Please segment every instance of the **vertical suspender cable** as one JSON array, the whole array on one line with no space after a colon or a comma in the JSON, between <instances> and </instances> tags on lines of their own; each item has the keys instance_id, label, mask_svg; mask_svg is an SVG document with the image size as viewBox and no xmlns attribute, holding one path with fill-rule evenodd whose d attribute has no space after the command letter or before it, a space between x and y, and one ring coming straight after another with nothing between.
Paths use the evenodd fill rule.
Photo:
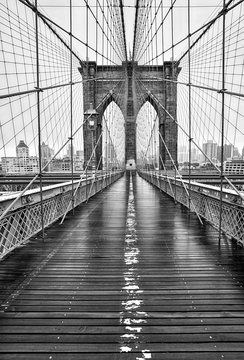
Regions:
<instances>
[{"instance_id":1,"label":"vertical suspender cable","mask_svg":"<svg viewBox=\"0 0 244 360\"><path fill-rule=\"evenodd\" d=\"M71 167L72 189L72 210L74 215L74 161L73 134L73 90L72 79L73 81L72 73L73 69L72 62L72 49L73 45L72 36L72 0L70 0L70 147Z\"/></svg>"},{"instance_id":2,"label":"vertical suspender cable","mask_svg":"<svg viewBox=\"0 0 244 360\"><path fill-rule=\"evenodd\" d=\"M96 1L96 29L95 34L96 40L95 45L96 55L95 53L96 69L96 78L97 76L97 71L98 55L98 5ZM96 82L96 94L97 92L97 80ZM94 107L95 109L97 105L97 104L95 102Z\"/></svg>"},{"instance_id":3,"label":"vertical suspender cable","mask_svg":"<svg viewBox=\"0 0 244 360\"><path fill-rule=\"evenodd\" d=\"M156 168L159 169L159 159L157 155L158 155L158 150L157 146L159 141L159 136L158 132L159 130L159 124L160 118L159 120L159 115L157 112L158 118L157 129L155 129L155 165L155 174L156 172ZM155 26L156 42L155 46L156 56L158 53L158 41L157 16L159 9L156 10L156 6L157 2L156 0L154 1L155 11ZM158 74L158 57L156 60L156 70ZM158 137L158 142L157 140Z\"/></svg>"},{"instance_id":4,"label":"vertical suspender cable","mask_svg":"<svg viewBox=\"0 0 244 360\"><path fill-rule=\"evenodd\" d=\"M96 67L96 75L95 75L97 78L97 74L98 66L97 68L98 58L98 5L96 1L96 22L95 39L95 47L96 53L95 57ZM103 179L103 159L101 159L101 163L102 177ZM97 81L95 81L95 92L97 95L97 89L98 85ZM97 106L96 99L96 95L94 101L95 101L94 106L95 109ZM101 149L102 149L101 153L103 153L102 140L101 138ZM99 125L99 126L103 126L101 125L103 124ZM96 125L98 126L98 124ZM102 129L101 130L102 132Z\"/></svg>"},{"instance_id":5,"label":"vertical suspender cable","mask_svg":"<svg viewBox=\"0 0 244 360\"><path fill-rule=\"evenodd\" d=\"M106 23L107 27L106 32L106 59L107 57L106 64L106 76L107 80L109 78L108 74L109 60L109 29L108 12L108 6L107 8L107 19ZM109 140L109 159L111 163L111 147L110 143L111 141ZM109 115L108 114L109 118L109 127L108 131L110 131L111 127L111 122L110 124L111 116ZM110 179L111 177L111 165L109 170L110 174ZM105 10L103 7L104 15L105 17Z\"/></svg>"},{"instance_id":6,"label":"vertical suspender cable","mask_svg":"<svg viewBox=\"0 0 244 360\"><path fill-rule=\"evenodd\" d=\"M86 72L87 80L89 81L88 61L88 5L86 2ZM86 173L86 186L87 188L87 183L88 171L87 166L88 168L88 158L85 159ZM90 136L89 127L88 123L84 126L87 128L86 135L88 138L86 141L86 143ZM86 150L86 158L87 156L87 152L89 155L89 148L90 150L89 144L86 149L83 150ZM88 85L89 87L89 83L88 81ZM88 197L88 192L87 195Z\"/></svg>"},{"instance_id":7,"label":"vertical suspender cable","mask_svg":"<svg viewBox=\"0 0 244 360\"><path fill-rule=\"evenodd\" d=\"M162 55L163 73L163 78L165 78L165 67L164 50L164 10L163 10L164 8L162 4L161 9L162 27L162 52L161 50ZM159 136L159 152L160 154L161 166L158 168L162 169L162 166L165 172L166 168L164 162L165 159L162 159L162 157L161 148L163 147L163 143L162 145L161 141ZM163 87L164 85L164 89L166 89L166 84L164 81ZM159 124L160 128L161 129L164 125ZM165 117L164 118L165 120Z\"/></svg>"},{"instance_id":8,"label":"vertical suspender cable","mask_svg":"<svg viewBox=\"0 0 244 360\"><path fill-rule=\"evenodd\" d=\"M40 103L40 91L38 91L37 94L37 110L38 132L38 142L39 170L39 174L40 196L41 218L41 224L42 238L44 242L44 215L43 198L43 194L42 173L42 158L41 137L41 124ZM38 17L38 7L37 0L35 0L35 11L36 43L36 85L37 89L40 89L40 78L39 59L39 38Z\"/></svg>"},{"instance_id":9,"label":"vertical suspender cable","mask_svg":"<svg viewBox=\"0 0 244 360\"><path fill-rule=\"evenodd\" d=\"M145 25L144 38L144 42L143 42L145 45L145 49L144 53L145 55L145 59L144 63L146 64L148 61L148 55L147 40L146 35L147 31L148 23L146 20L146 16L145 18ZM148 4L147 2L147 6L148 8Z\"/></svg>"},{"instance_id":10,"label":"vertical suspender cable","mask_svg":"<svg viewBox=\"0 0 244 360\"><path fill-rule=\"evenodd\" d=\"M153 132L152 146L153 152L153 161L154 173L155 175L156 167L156 141L155 136L156 134L155 127L154 125ZM153 9L151 9L151 18L150 16L151 23L150 28L151 26L151 31L150 29L151 35L151 40L153 37L153 22L156 21L155 15L156 7L155 0L154 2L155 5L154 10L154 15L152 15ZM153 63L154 47L153 45L154 41L152 41L151 46L151 53L152 63L151 72L153 72ZM150 117L152 117L152 113L151 111ZM150 102L151 104L151 101Z\"/></svg>"},{"instance_id":11,"label":"vertical suspender cable","mask_svg":"<svg viewBox=\"0 0 244 360\"><path fill-rule=\"evenodd\" d=\"M224 171L223 167L224 159L224 140L225 112L225 96L224 92L225 86L225 34L226 12L226 7L225 0L223 0L222 31L222 101L221 122L221 170L220 177L221 175L220 184L220 201L219 222L219 242L220 244L222 229L222 223L223 203L223 183Z\"/></svg>"},{"instance_id":12,"label":"vertical suspender cable","mask_svg":"<svg viewBox=\"0 0 244 360\"><path fill-rule=\"evenodd\" d=\"M150 76L150 72L152 72L153 60L150 59L153 59L153 42L152 42L150 47L150 38L152 38L152 17L153 19L152 12L152 7L150 9L148 16L148 26L147 41L149 65L149 78ZM150 164L151 180L153 174L152 174L154 170L154 136L153 138L154 133L154 131L153 133L154 128L152 124L152 117L151 108L152 107L148 106L148 115L150 130L150 147L151 153L150 158L151 156ZM151 99L149 99L149 103L151 104ZM151 2L150 6L152 6L152 1Z\"/></svg>"},{"instance_id":13,"label":"vertical suspender cable","mask_svg":"<svg viewBox=\"0 0 244 360\"><path fill-rule=\"evenodd\" d=\"M86 54L87 70L87 77L88 75L88 40L89 42L88 35L88 3L86 3Z\"/></svg>"},{"instance_id":14,"label":"vertical suspender cable","mask_svg":"<svg viewBox=\"0 0 244 360\"><path fill-rule=\"evenodd\" d=\"M172 78L173 82L175 80L174 63L174 32L173 34L174 28L174 16L173 9L174 5L173 4L173 0L171 0L171 31L172 49L172 72ZM172 93L173 99L176 95L175 90L175 86L178 86L172 82L170 86L172 90ZM176 169L177 163L175 167L173 163L172 164L174 167L175 186L175 201L177 197L176 194ZM170 137L172 136L172 120L170 120ZM175 155L175 159L172 157L173 162L175 162L177 155L176 153ZM172 145L171 144L171 138L169 141L169 145ZM171 148L170 151L174 150L170 146L168 147Z\"/></svg>"},{"instance_id":15,"label":"vertical suspender cable","mask_svg":"<svg viewBox=\"0 0 244 360\"><path fill-rule=\"evenodd\" d=\"M106 173L106 177L107 179L108 165L108 161L107 144L107 129L105 125L105 133L106 137L105 144L105 149ZM104 16L105 1L103 0L102 5L102 15L103 13L102 26L104 30L104 23L105 25ZM105 44L104 45L105 36L103 32L102 37L102 55L104 55ZM104 71L102 73L103 75L102 89L103 97L105 92L104 87ZM102 65L103 71L104 69L104 56L102 58Z\"/></svg>"},{"instance_id":16,"label":"vertical suspender cable","mask_svg":"<svg viewBox=\"0 0 244 360\"><path fill-rule=\"evenodd\" d=\"M189 181L189 208L191 211L191 176L192 150L192 126L191 101L191 26L190 5L190 0L188 0L188 86L188 109L189 125L188 123L189 129L189 150L188 148L189 154L188 153L189 159L189 167L188 171Z\"/></svg>"},{"instance_id":17,"label":"vertical suspender cable","mask_svg":"<svg viewBox=\"0 0 244 360\"><path fill-rule=\"evenodd\" d=\"M109 57L109 30L108 13L108 6L107 9L107 21L105 21L106 25L106 50L105 48L106 56L106 61L105 59L106 67L106 79L108 79L108 75ZM103 7L104 19L105 17L105 7L104 9L105 4L103 1ZM109 118L109 122L110 121L110 117L108 114ZM109 160L110 158L110 152L109 154ZM104 36L105 38L105 33ZM110 145L109 147L110 150ZM110 142L108 143L110 144ZM111 174L110 175L111 177Z\"/></svg>"}]
</instances>

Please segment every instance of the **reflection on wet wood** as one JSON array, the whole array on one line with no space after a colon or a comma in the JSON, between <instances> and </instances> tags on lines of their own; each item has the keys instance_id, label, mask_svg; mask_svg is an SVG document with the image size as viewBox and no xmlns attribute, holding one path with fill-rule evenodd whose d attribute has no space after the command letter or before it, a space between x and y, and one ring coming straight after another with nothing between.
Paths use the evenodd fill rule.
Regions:
<instances>
[{"instance_id":1,"label":"reflection on wet wood","mask_svg":"<svg viewBox=\"0 0 244 360\"><path fill-rule=\"evenodd\" d=\"M243 250L225 240L218 246L218 234L208 225L200 226L194 214L189 215L178 205L140 178L122 178L108 190L101 193L90 201L87 205L83 205L61 226L57 224L48 229L45 244L39 238L17 250L0 264L1 297L0 332L0 359L97 359L101 360L118 359L166 359L180 360L244 359L244 292L243 287L244 271Z\"/></svg>"}]
</instances>

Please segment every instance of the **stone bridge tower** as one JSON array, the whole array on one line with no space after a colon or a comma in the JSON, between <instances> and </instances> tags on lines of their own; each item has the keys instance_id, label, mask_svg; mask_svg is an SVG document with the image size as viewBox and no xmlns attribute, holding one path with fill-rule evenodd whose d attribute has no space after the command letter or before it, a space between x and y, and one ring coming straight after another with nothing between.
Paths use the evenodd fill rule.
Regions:
<instances>
[{"instance_id":1,"label":"stone bridge tower","mask_svg":"<svg viewBox=\"0 0 244 360\"><path fill-rule=\"evenodd\" d=\"M96 116L95 130L91 129L88 122L85 122L83 131L84 137L84 159L86 164L91 156L93 145L100 136L101 139L102 125L102 118L107 106L113 101L120 107L125 119L125 133L126 137L125 146L125 158L127 167L136 163L136 120L138 113L145 102L149 101L156 111L159 118L159 131L175 162L177 163L177 125L168 114L169 113L175 120L176 116L177 92L176 83L169 80L176 80L180 70L177 63L166 62L161 66L141 66L134 62L125 62L120 66L105 66L98 65L94 62L89 61L83 64L79 70L83 78L83 96L85 115L86 118L93 112ZM160 155L165 165L169 167L171 163L169 156L161 140L159 140L160 148ZM96 166L102 154L102 140L96 150ZM103 167L100 161L99 168Z\"/></svg>"}]
</instances>

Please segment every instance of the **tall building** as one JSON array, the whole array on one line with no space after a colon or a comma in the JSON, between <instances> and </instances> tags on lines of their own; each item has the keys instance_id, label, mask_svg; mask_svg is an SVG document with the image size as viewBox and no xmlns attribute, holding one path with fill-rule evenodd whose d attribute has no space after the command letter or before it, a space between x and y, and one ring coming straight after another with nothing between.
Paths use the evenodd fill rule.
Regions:
<instances>
[{"instance_id":1,"label":"tall building","mask_svg":"<svg viewBox=\"0 0 244 360\"><path fill-rule=\"evenodd\" d=\"M84 151L80 150L77 150L75 154L75 161L82 161L83 163L84 157Z\"/></svg>"},{"instance_id":2,"label":"tall building","mask_svg":"<svg viewBox=\"0 0 244 360\"><path fill-rule=\"evenodd\" d=\"M191 156L191 160L193 164L194 163L200 162L201 156L201 154L199 150L194 146L192 146Z\"/></svg>"},{"instance_id":3,"label":"tall building","mask_svg":"<svg viewBox=\"0 0 244 360\"><path fill-rule=\"evenodd\" d=\"M74 171L81 171L83 170L84 156L84 152L81 150L77 150L74 156Z\"/></svg>"},{"instance_id":4,"label":"tall building","mask_svg":"<svg viewBox=\"0 0 244 360\"><path fill-rule=\"evenodd\" d=\"M237 160L241 159L241 154L240 156L239 149L236 147L234 147L233 150L233 154L232 159Z\"/></svg>"},{"instance_id":5,"label":"tall building","mask_svg":"<svg viewBox=\"0 0 244 360\"><path fill-rule=\"evenodd\" d=\"M206 156L205 155L203 161L205 162L209 162L209 159L214 162L218 161L217 160L217 143L213 142L213 140L209 140L205 143L203 143L203 152Z\"/></svg>"},{"instance_id":6,"label":"tall building","mask_svg":"<svg viewBox=\"0 0 244 360\"><path fill-rule=\"evenodd\" d=\"M16 148L16 155L19 160L23 160L23 161L27 162L29 157L29 148L22 139L21 141L20 139L20 141Z\"/></svg>"},{"instance_id":7,"label":"tall building","mask_svg":"<svg viewBox=\"0 0 244 360\"><path fill-rule=\"evenodd\" d=\"M22 139L19 143L16 148L17 165L16 172L23 173L29 172L30 171L29 166L29 148Z\"/></svg>"},{"instance_id":8,"label":"tall building","mask_svg":"<svg viewBox=\"0 0 244 360\"><path fill-rule=\"evenodd\" d=\"M188 161L189 161L189 155L188 148L185 146L179 146L178 149L178 162L181 163Z\"/></svg>"},{"instance_id":9,"label":"tall building","mask_svg":"<svg viewBox=\"0 0 244 360\"><path fill-rule=\"evenodd\" d=\"M28 172L36 173L39 172L39 158L36 156L31 156L29 157L28 166Z\"/></svg>"},{"instance_id":10,"label":"tall building","mask_svg":"<svg viewBox=\"0 0 244 360\"><path fill-rule=\"evenodd\" d=\"M50 160L54 154L54 150L49 147L48 145L43 142L42 141L41 148L41 152L42 164L42 168L44 168L44 170L48 171L52 170L51 169L50 163L48 167L49 168L45 168L45 166Z\"/></svg>"},{"instance_id":11,"label":"tall building","mask_svg":"<svg viewBox=\"0 0 244 360\"><path fill-rule=\"evenodd\" d=\"M70 159L71 157L71 144L68 144L67 148L67 152L66 157ZM72 147L73 151L73 155L74 157L75 153L74 145Z\"/></svg>"},{"instance_id":12,"label":"tall building","mask_svg":"<svg viewBox=\"0 0 244 360\"><path fill-rule=\"evenodd\" d=\"M115 152L114 146L113 144L109 142L105 148L105 161L106 167L107 169L111 169L115 164L116 153Z\"/></svg>"},{"instance_id":13,"label":"tall building","mask_svg":"<svg viewBox=\"0 0 244 360\"><path fill-rule=\"evenodd\" d=\"M226 161L232 159L233 155L233 150L234 148L232 144L224 144L223 155L224 153L223 160L224 161ZM217 158L220 163L221 161L221 146L218 146L217 149Z\"/></svg>"},{"instance_id":14,"label":"tall building","mask_svg":"<svg viewBox=\"0 0 244 360\"><path fill-rule=\"evenodd\" d=\"M41 154L43 159L47 159L49 160L52 156L54 154L54 150L49 147L48 145L43 142L42 141L41 148Z\"/></svg>"},{"instance_id":15,"label":"tall building","mask_svg":"<svg viewBox=\"0 0 244 360\"><path fill-rule=\"evenodd\" d=\"M189 162L189 147L185 146L179 146L178 151L178 162L180 163ZM201 155L198 149L193 145L191 147L191 162L193 163L200 162L201 158Z\"/></svg>"}]
</instances>

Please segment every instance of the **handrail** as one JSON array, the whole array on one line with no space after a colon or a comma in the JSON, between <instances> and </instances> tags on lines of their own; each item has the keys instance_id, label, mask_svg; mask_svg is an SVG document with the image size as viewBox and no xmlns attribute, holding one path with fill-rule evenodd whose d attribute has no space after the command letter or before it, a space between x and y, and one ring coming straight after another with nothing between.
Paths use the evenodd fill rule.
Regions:
<instances>
[{"instance_id":1,"label":"handrail","mask_svg":"<svg viewBox=\"0 0 244 360\"><path fill-rule=\"evenodd\" d=\"M244 245L244 207L243 196L238 195L233 189L222 189L222 211L220 214L220 204L221 192L219 187L208 185L196 182L191 182L191 186L188 190L191 197L191 201L200 217L210 223L214 228L218 229L220 216L221 216L222 222L221 232L233 239L235 239L239 244ZM139 175L146 180L172 197L177 202L188 208L190 212L193 208L189 209L189 203L184 186L188 187L188 181L158 174L152 174L146 171L140 170ZM171 187L175 190L173 197ZM171 185L170 187L168 181Z\"/></svg>"},{"instance_id":2,"label":"handrail","mask_svg":"<svg viewBox=\"0 0 244 360\"><path fill-rule=\"evenodd\" d=\"M40 194L39 189L33 189L18 199L14 206L0 221L0 259L11 251L25 242L35 235L39 233L42 229L40 218ZM42 191L44 215L44 229L63 216L67 212L71 210L70 203L70 195L72 191L72 180L61 184L45 186ZM96 176L96 186L91 186L95 176L90 176L81 180L76 180L76 183L80 185L74 199L74 207L86 202L88 193L90 198L117 180L123 175L124 171L115 171L110 177L110 173L103 174ZM0 204L0 210L3 214L5 209L12 201L14 197L18 197L18 193L13 195L8 195L1 199Z\"/></svg>"}]
</instances>

